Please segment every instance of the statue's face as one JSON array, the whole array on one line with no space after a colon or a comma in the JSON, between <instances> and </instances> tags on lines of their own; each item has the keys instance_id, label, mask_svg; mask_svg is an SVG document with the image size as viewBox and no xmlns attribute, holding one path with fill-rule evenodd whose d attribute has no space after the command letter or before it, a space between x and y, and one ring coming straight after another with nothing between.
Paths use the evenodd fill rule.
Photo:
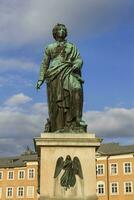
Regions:
<instances>
[{"instance_id":1,"label":"statue's face","mask_svg":"<svg viewBox=\"0 0 134 200\"><path fill-rule=\"evenodd\" d=\"M57 38L59 38L64 39L66 36L66 31L64 27L63 26L59 26L57 29L57 33L56 34Z\"/></svg>"},{"instance_id":2,"label":"statue's face","mask_svg":"<svg viewBox=\"0 0 134 200\"><path fill-rule=\"evenodd\" d=\"M67 155L66 158L66 160L71 160L71 159L70 155Z\"/></svg>"}]
</instances>

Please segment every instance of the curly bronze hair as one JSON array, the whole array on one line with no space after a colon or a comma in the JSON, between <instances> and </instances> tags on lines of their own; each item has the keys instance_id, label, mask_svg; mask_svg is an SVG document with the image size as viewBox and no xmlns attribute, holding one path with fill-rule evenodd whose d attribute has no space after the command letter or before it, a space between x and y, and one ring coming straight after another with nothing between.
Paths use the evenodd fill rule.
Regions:
<instances>
[{"instance_id":1,"label":"curly bronze hair","mask_svg":"<svg viewBox=\"0 0 134 200\"><path fill-rule=\"evenodd\" d=\"M62 26L64 29L66 34L65 35L65 39L67 36L67 29L65 25L63 24L59 24L59 23L55 25L52 31L53 36L56 41L57 39L57 29Z\"/></svg>"}]
</instances>

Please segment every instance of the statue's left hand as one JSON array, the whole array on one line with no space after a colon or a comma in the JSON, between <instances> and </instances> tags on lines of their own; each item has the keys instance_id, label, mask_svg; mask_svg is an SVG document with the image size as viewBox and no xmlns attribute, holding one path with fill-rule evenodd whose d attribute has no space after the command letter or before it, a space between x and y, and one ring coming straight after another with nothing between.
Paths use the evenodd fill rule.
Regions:
<instances>
[{"instance_id":1,"label":"statue's left hand","mask_svg":"<svg viewBox=\"0 0 134 200\"><path fill-rule=\"evenodd\" d=\"M36 85L36 89L39 90L44 81L42 80L38 80L37 84Z\"/></svg>"}]
</instances>

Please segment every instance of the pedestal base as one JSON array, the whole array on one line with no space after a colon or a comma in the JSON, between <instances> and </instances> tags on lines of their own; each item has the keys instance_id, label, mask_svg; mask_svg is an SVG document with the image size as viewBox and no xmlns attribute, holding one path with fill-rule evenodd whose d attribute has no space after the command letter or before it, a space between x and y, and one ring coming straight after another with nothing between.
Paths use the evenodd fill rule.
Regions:
<instances>
[{"instance_id":1,"label":"pedestal base","mask_svg":"<svg viewBox=\"0 0 134 200\"><path fill-rule=\"evenodd\" d=\"M85 198L79 198L75 197L77 198L71 198L73 197L69 198L71 197L67 198L62 197L64 198L61 197L57 198L43 197L40 197L39 200L97 200L98 199L96 195L94 197L92 196Z\"/></svg>"},{"instance_id":2,"label":"pedestal base","mask_svg":"<svg viewBox=\"0 0 134 200\"><path fill-rule=\"evenodd\" d=\"M100 146L101 139L96 138L94 134L85 133L83 134L73 134L69 133L63 134L65 133L59 134L55 133L45 133L40 135L42 136L34 139L36 151L37 151L40 158L40 200L97 200L96 191L96 171L95 154L96 148ZM76 156L78 157L80 161L83 174L83 180L76 174L76 184L72 187L66 190L66 188L62 187L60 183L61 177L65 171L63 169L58 177L54 178L54 174L56 166L57 159L62 156L65 159L67 155L70 155L72 159Z\"/></svg>"}]
</instances>

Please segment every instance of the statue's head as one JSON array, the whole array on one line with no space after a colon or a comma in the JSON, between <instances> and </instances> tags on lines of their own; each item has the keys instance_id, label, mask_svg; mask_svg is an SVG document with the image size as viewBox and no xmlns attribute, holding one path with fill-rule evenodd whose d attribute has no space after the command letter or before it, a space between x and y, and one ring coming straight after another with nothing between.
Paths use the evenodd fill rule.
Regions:
<instances>
[{"instance_id":1,"label":"statue's head","mask_svg":"<svg viewBox=\"0 0 134 200\"><path fill-rule=\"evenodd\" d=\"M63 24L59 24L59 23L55 25L52 31L54 39L57 41L61 41L65 40L65 39L67 36L67 29L65 25Z\"/></svg>"},{"instance_id":2,"label":"statue's head","mask_svg":"<svg viewBox=\"0 0 134 200\"><path fill-rule=\"evenodd\" d=\"M69 155L67 155L66 158L66 160L69 160L67 161L71 160L71 156Z\"/></svg>"}]
</instances>

